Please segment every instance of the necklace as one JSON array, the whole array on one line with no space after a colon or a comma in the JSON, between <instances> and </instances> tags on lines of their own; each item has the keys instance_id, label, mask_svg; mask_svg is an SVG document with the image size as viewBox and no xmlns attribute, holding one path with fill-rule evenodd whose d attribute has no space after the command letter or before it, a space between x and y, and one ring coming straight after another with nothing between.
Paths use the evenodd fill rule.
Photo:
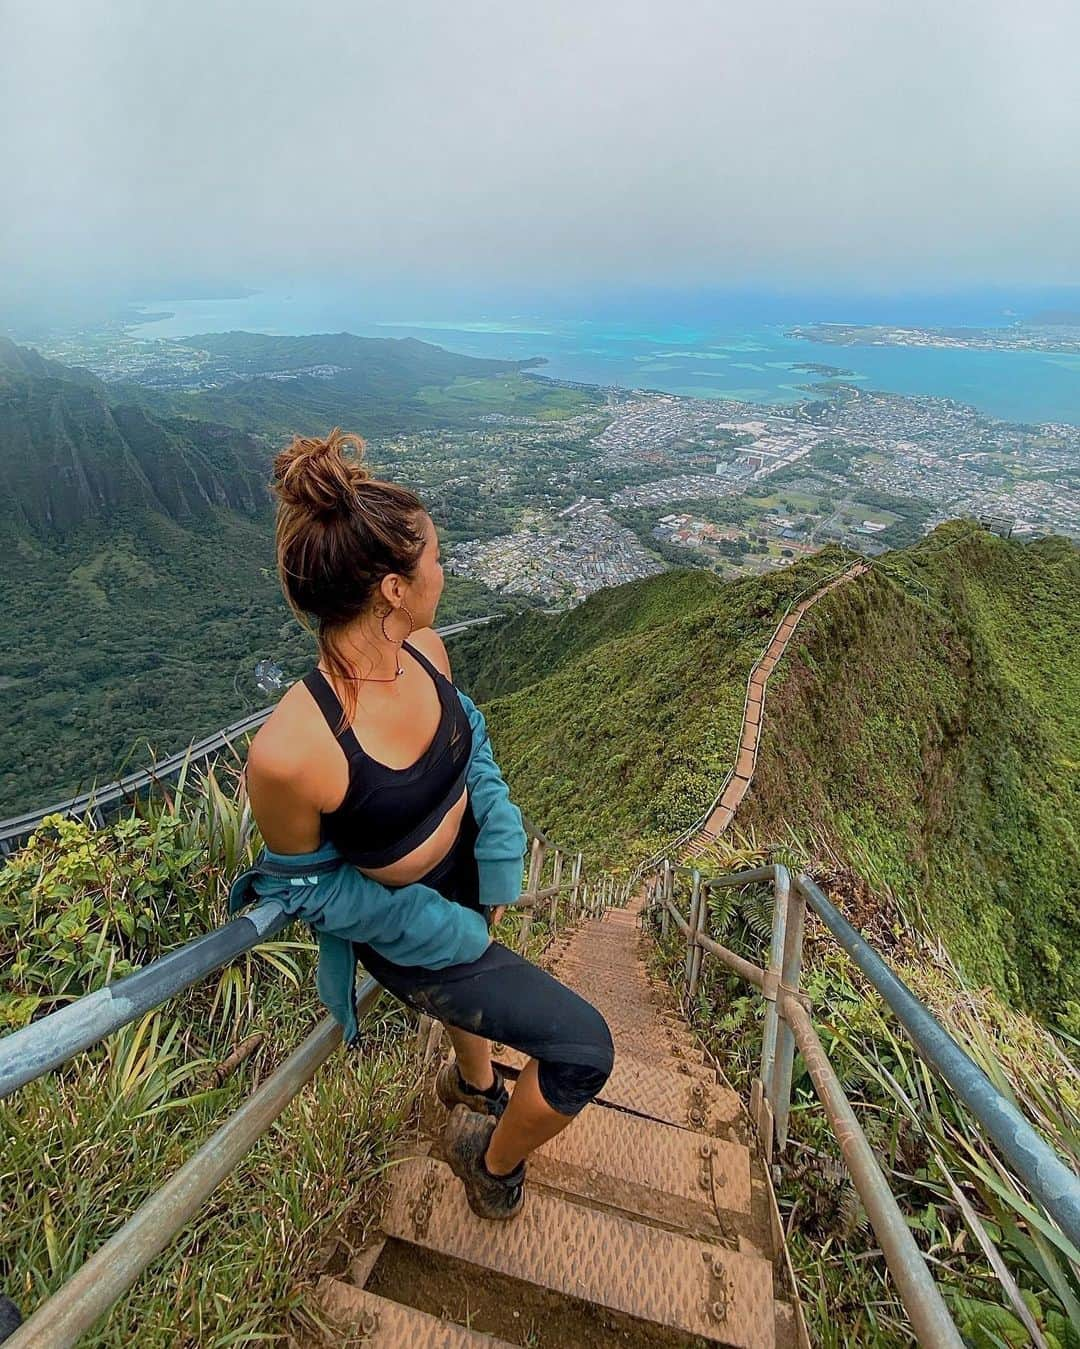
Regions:
<instances>
[{"instance_id":1,"label":"necklace","mask_svg":"<svg viewBox=\"0 0 1080 1349\"><path fill-rule=\"evenodd\" d=\"M398 662L394 676L388 678L380 677L370 677L352 676L348 677L349 682L396 682L397 678L405 673L405 669L401 665L398 657ZM324 676L329 673L321 668L323 667L317 667Z\"/></svg>"},{"instance_id":2,"label":"necklace","mask_svg":"<svg viewBox=\"0 0 1080 1349\"><path fill-rule=\"evenodd\" d=\"M377 679L372 675L347 675L348 684L394 684L400 675L404 675L404 669L399 665L394 674L388 679ZM329 672L319 665L321 675L328 675Z\"/></svg>"}]
</instances>

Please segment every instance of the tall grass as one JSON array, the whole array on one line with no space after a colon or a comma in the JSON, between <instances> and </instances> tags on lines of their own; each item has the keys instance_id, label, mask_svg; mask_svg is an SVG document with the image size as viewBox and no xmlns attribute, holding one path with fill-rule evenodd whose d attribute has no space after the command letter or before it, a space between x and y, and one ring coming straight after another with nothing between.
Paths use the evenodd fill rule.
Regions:
<instances>
[{"instance_id":1,"label":"tall grass","mask_svg":"<svg viewBox=\"0 0 1080 1349\"><path fill-rule=\"evenodd\" d=\"M295 929L249 954L0 1104L0 1286L27 1314L58 1288L284 1059L324 1014L313 986L316 948ZM311 1321L305 1308L306 1283L322 1268L342 1269L376 1214L391 1144L406 1129L419 1083L406 1016L387 1001L365 1022L363 1050L338 1054L315 1076L197 1216L85 1340L87 1345L148 1349L281 1342ZM175 789L102 829L51 817L0 872L0 963L7 971L0 999L0 1031L17 1027L226 921L226 885L257 843L235 769L218 767L181 776ZM237 1044L260 1032L262 1042L220 1085L211 1074Z\"/></svg>"},{"instance_id":2,"label":"tall grass","mask_svg":"<svg viewBox=\"0 0 1080 1349\"><path fill-rule=\"evenodd\" d=\"M966 1109L921 1061L886 1006L811 914L808 919L803 986L813 1001L815 1026L966 1341L980 1349L1012 1349L1031 1344L1059 1349L1080 1347L1080 1254L1005 1165ZM1080 1080L1068 1045L986 989L968 988L942 948L908 925L887 896L876 895L851 872L824 866L818 879L855 925L868 930L872 941L953 1036L1074 1169L1080 1170ZM805 1067L798 1058L794 1075L790 1149L782 1161L781 1202L804 1299L817 1343L828 1346L887 1346L911 1343L910 1329ZM690 1013L693 1023L734 1084L746 1093L758 1070L764 1004L760 996L706 957L703 979ZM710 934L762 965L767 959L772 899L764 887L710 893ZM719 845L698 863L703 874L742 869L772 860L803 868L808 858L796 841L767 855L750 835ZM678 988L682 978L683 941L674 934L656 950L656 965Z\"/></svg>"}]
</instances>

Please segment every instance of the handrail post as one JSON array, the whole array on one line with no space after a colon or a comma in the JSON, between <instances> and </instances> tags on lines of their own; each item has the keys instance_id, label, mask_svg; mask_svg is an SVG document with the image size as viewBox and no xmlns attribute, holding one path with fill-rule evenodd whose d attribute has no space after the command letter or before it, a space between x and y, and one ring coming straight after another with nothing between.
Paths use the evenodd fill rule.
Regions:
<instances>
[{"instance_id":1,"label":"handrail post","mask_svg":"<svg viewBox=\"0 0 1080 1349\"><path fill-rule=\"evenodd\" d=\"M534 837L531 849L528 876L526 887L526 894L531 902L539 885L539 878L543 864L544 850L544 845L539 837Z\"/></svg>"},{"instance_id":2,"label":"handrail post","mask_svg":"<svg viewBox=\"0 0 1080 1349\"><path fill-rule=\"evenodd\" d=\"M790 892L790 876L785 868L775 868L773 879L773 905L770 949L764 993L766 1007L759 1078L768 1095L776 1049L779 1014L778 1003L778 987L781 975L787 914L787 899Z\"/></svg>"},{"instance_id":3,"label":"handrail post","mask_svg":"<svg viewBox=\"0 0 1080 1349\"><path fill-rule=\"evenodd\" d=\"M773 1112L777 1150L783 1151L787 1142L795 1042L793 1032L784 1015L780 992L797 995L800 980L806 909L805 900L800 891L791 884L790 874L785 866L776 866L776 906L786 908L786 917L779 976L778 1002L779 1012L775 1050L770 1076L763 1080Z\"/></svg>"},{"instance_id":4,"label":"handrail post","mask_svg":"<svg viewBox=\"0 0 1080 1349\"><path fill-rule=\"evenodd\" d=\"M576 917L580 907L581 899L581 877L583 861L583 854L580 850L576 855L572 864L571 877L573 887L571 900L572 914Z\"/></svg>"},{"instance_id":5,"label":"handrail post","mask_svg":"<svg viewBox=\"0 0 1080 1349\"><path fill-rule=\"evenodd\" d=\"M535 904L544 862L545 848L543 841L538 836L533 838L526 892L526 897L530 906ZM531 906L525 914L518 936L519 949L524 952L533 921L533 912Z\"/></svg>"},{"instance_id":6,"label":"handrail post","mask_svg":"<svg viewBox=\"0 0 1080 1349\"><path fill-rule=\"evenodd\" d=\"M687 935L687 949L685 961L685 977L687 1003L691 1001L696 991L698 973L700 966L700 947L697 943L702 896L701 873L694 867L692 875L692 887Z\"/></svg>"},{"instance_id":7,"label":"handrail post","mask_svg":"<svg viewBox=\"0 0 1080 1349\"><path fill-rule=\"evenodd\" d=\"M552 884L556 891L551 897L550 916L550 926L553 934L557 931L558 921L558 904L559 900L558 887L560 886L565 855L562 849L557 847L554 853L553 863Z\"/></svg>"},{"instance_id":8,"label":"handrail post","mask_svg":"<svg viewBox=\"0 0 1080 1349\"><path fill-rule=\"evenodd\" d=\"M664 857L664 870L661 915L661 937L667 939L670 923L670 913L668 905L673 900L674 880L674 872L670 858Z\"/></svg>"}]
</instances>

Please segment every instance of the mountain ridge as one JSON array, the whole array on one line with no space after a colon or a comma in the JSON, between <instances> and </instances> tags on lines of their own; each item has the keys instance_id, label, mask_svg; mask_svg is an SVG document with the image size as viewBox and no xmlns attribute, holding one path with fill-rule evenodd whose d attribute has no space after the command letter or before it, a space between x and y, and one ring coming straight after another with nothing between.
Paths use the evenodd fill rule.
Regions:
<instances>
[{"instance_id":1,"label":"mountain ridge","mask_svg":"<svg viewBox=\"0 0 1080 1349\"><path fill-rule=\"evenodd\" d=\"M763 844L782 848L798 837L812 852L842 860L913 912L922 911L969 973L1067 1028L1080 1029L1080 918L1073 898L1080 832L1077 712L1080 702L1080 551L1064 539L1014 544L962 521L941 526L919 546L878 560L869 574L829 594L808 614L771 679L756 781L735 823ZM612 623L606 641L591 644L581 619L532 613L470 635L454 671L467 683L476 678L507 777L528 813L602 866L649 853L701 817L735 756L746 677L794 592L837 567L830 550L777 575L719 587L690 613L620 634ZM658 608L668 575L627 585ZM515 637L496 661L483 657L513 625ZM536 651L544 652L552 671L537 678ZM609 601L602 591L593 604L598 626ZM632 596L615 601L625 615L633 612Z\"/></svg>"}]
</instances>

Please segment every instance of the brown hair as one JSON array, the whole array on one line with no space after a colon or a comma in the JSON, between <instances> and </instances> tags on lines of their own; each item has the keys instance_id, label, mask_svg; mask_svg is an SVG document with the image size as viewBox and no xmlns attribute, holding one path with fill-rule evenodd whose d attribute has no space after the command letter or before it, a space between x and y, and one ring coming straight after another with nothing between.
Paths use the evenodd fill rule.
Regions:
<instances>
[{"instance_id":1,"label":"brown hair","mask_svg":"<svg viewBox=\"0 0 1080 1349\"><path fill-rule=\"evenodd\" d=\"M392 572L411 579L426 541L422 518L424 507L418 496L407 488L373 478L363 458L366 443L359 435L334 428L325 439L298 436L274 458L271 488L278 500L276 520L276 553L279 578L285 598L301 625L316 634L321 656L344 690L342 732L355 718L358 680L337 646L336 633L368 609L383 577ZM305 615L317 618L316 631ZM344 452L350 446L356 453L347 458Z\"/></svg>"}]
</instances>

